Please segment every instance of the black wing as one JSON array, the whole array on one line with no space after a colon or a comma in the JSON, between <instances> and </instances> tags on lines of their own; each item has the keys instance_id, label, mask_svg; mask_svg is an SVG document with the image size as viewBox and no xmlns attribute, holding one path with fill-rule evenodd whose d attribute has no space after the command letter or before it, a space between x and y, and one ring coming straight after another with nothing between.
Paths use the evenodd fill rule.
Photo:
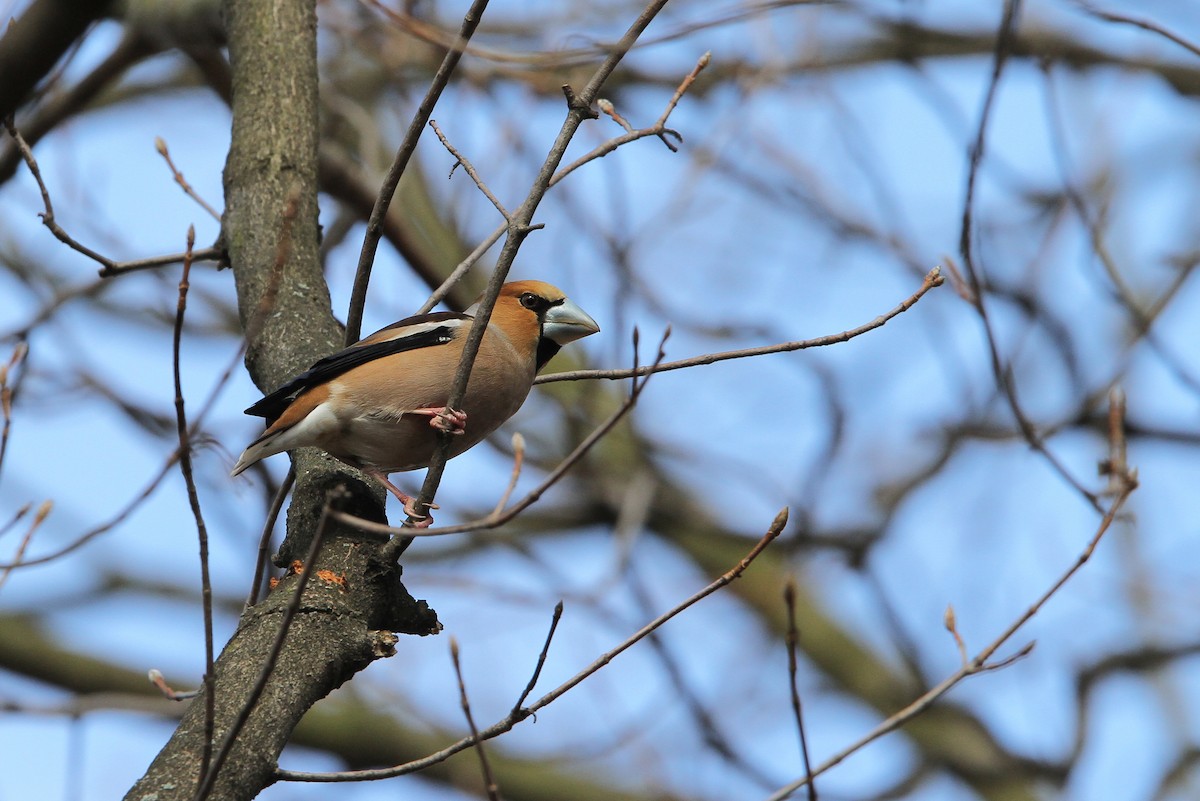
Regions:
<instances>
[{"instance_id":1,"label":"black wing","mask_svg":"<svg viewBox=\"0 0 1200 801\"><path fill-rule=\"evenodd\" d=\"M397 328L415 324L443 322L447 324L425 328L408 335L365 344L358 343L318 361L308 370L263 398L245 410L245 414L263 417L270 423L274 422L301 393L310 388L330 380L372 360L397 353L444 344L453 339L459 327L451 322L472 319L458 313L441 312L406 319L380 330L377 334Z\"/></svg>"}]
</instances>

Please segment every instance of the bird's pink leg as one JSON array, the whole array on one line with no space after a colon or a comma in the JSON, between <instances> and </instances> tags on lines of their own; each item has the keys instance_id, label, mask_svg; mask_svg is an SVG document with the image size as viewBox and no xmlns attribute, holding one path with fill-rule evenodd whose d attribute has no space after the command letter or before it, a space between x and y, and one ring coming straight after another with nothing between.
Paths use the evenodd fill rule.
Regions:
<instances>
[{"instance_id":1,"label":"bird's pink leg","mask_svg":"<svg viewBox=\"0 0 1200 801\"><path fill-rule=\"evenodd\" d=\"M427 528L434 522L431 514L420 515L415 512L416 499L401 490L390 481L386 474L375 471L366 471L377 480L402 503L406 515L417 519L413 526L417 528ZM440 507L436 504L430 504L430 509L436 509Z\"/></svg>"},{"instance_id":2,"label":"bird's pink leg","mask_svg":"<svg viewBox=\"0 0 1200 801\"><path fill-rule=\"evenodd\" d=\"M467 416L465 412L445 407L431 407L412 410L406 413L430 416L430 426L440 431L456 435L464 434L467 420Z\"/></svg>"}]
</instances>

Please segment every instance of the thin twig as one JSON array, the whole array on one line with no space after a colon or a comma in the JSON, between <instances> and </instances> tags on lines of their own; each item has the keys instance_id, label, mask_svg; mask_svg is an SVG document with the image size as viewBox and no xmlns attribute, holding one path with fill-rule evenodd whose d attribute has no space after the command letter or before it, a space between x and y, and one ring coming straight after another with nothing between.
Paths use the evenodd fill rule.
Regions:
<instances>
[{"instance_id":1,"label":"thin twig","mask_svg":"<svg viewBox=\"0 0 1200 801\"><path fill-rule=\"evenodd\" d=\"M459 646L456 637L450 636L450 652L459 687L460 702L479 760L486 791L489 801L499 801L500 797L497 784L482 742L479 739L479 733L472 714L460 662Z\"/></svg>"},{"instance_id":2,"label":"thin twig","mask_svg":"<svg viewBox=\"0 0 1200 801\"><path fill-rule=\"evenodd\" d=\"M464 17L457 37L449 47L424 97L416 110L382 185L368 221L354 281L346 325L346 345L354 344L361 336L362 318L371 272L388 209L399 182L415 149L421 134L479 22L489 0L475 0Z\"/></svg>"},{"instance_id":3,"label":"thin twig","mask_svg":"<svg viewBox=\"0 0 1200 801\"><path fill-rule=\"evenodd\" d=\"M456 160L456 166L461 165L474 182L479 190L488 198L506 221L511 221L511 215L482 179L470 161L453 146L437 124L435 120L430 120L428 124L432 129L441 143Z\"/></svg>"},{"instance_id":4,"label":"thin twig","mask_svg":"<svg viewBox=\"0 0 1200 801\"><path fill-rule=\"evenodd\" d=\"M0 573L0 589L6 583L14 568L21 564L24 555L35 533L53 509L53 501L45 500L38 508L30 524L22 538L14 554L12 563L6 565ZM23 516L22 512L17 519ZM24 509L28 510L28 504Z\"/></svg>"},{"instance_id":5,"label":"thin twig","mask_svg":"<svg viewBox=\"0 0 1200 801\"><path fill-rule=\"evenodd\" d=\"M645 128L635 129L618 113L609 101L597 102L598 107L625 129L626 133L602 143L560 170L555 176L551 184L556 183L570 173L588 163L608 155L624 145L649 137L658 137L671 152L678 152L677 143L683 140L677 131L666 127L666 122L682 97L692 85L699 74L711 62L711 52L705 52L689 74L681 81L658 119L651 125Z\"/></svg>"},{"instance_id":6,"label":"thin twig","mask_svg":"<svg viewBox=\"0 0 1200 801\"><path fill-rule=\"evenodd\" d=\"M1134 26L1156 34L1182 47L1195 55L1200 56L1200 46L1195 44L1167 28L1148 20L1100 10L1085 2L1077 2L1078 7L1101 20Z\"/></svg>"},{"instance_id":7,"label":"thin twig","mask_svg":"<svg viewBox=\"0 0 1200 801\"><path fill-rule=\"evenodd\" d=\"M660 126L664 125L668 118L682 98L697 78L702 70L706 68L711 62L711 51L706 51L698 60L692 71L683 79L670 99L664 111L656 123Z\"/></svg>"},{"instance_id":8,"label":"thin twig","mask_svg":"<svg viewBox=\"0 0 1200 801\"><path fill-rule=\"evenodd\" d=\"M143 488L121 509L109 520L83 533L71 542L48 554L19 562L0 563L0 570L16 567L27 567L50 563L82 547L92 540L118 527L145 501L157 490L179 459L178 445ZM241 364L244 344L237 351L208 394L190 426L189 440L196 437L237 367Z\"/></svg>"},{"instance_id":9,"label":"thin twig","mask_svg":"<svg viewBox=\"0 0 1200 801\"><path fill-rule=\"evenodd\" d=\"M530 706L518 708L496 724L480 732L478 738L468 737L426 757L393 767L331 773L315 773L279 770L276 775L279 780L311 782L339 782L375 780L413 773L438 763L480 742L500 736L549 705L610 663L615 658L693 605L739 578L768 545L780 535L787 523L788 511L785 507L776 516L764 535L736 565L708 585L647 624L612 649L603 654L574 676L543 696Z\"/></svg>"},{"instance_id":10,"label":"thin twig","mask_svg":"<svg viewBox=\"0 0 1200 801\"><path fill-rule=\"evenodd\" d=\"M804 771L806 776L812 777L812 768L802 710L802 705L797 683L797 653L799 637L795 611L796 587L793 579L789 578L784 588L784 598L787 622L785 639L788 652L788 669L791 703L798 733ZM810 778L807 787L809 801L817 801L817 794L814 781Z\"/></svg>"},{"instance_id":11,"label":"thin twig","mask_svg":"<svg viewBox=\"0 0 1200 801\"><path fill-rule=\"evenodd\" d=\"M624 144L661 133L654 125L648 128L635 130L613 108L611 102L602 99L596 101L597 107L621 122L628 133L604 143L569 165L560 169L551 177L548 186L552 187L583 165L608 154ZM430 296L416 313L421 315L431 310L446 297L450 290L504 234L508 229L507 221L496 228L462 261ZM673 96L657 125L664 124L668 115L692 81L686 78ZM703 67L698 65L689 76L693 78ZM391 12L380 7L386 14Z\"/></svg>"},{"instance_id":12,"label":"thin twig","mask_svg":"<svg viewBox=\"0 0 1200 801\"><path fill-rule=\"evenodd\" d=\"M281 619L279 628L259 675L237 715L228 728L214 757L210 768L202 777L193 801L204 801L213 789L219 772L230 753L236 740L265 689L284 647L288 631L299 609L303 594L313 570L305 569L297 575L295 588ZM328 525L331 498L327 498L324 505L303 564L308 566L314 565Z\"/></svg>"},{"instance_id":13,"label":"thin twig","mask_svg":"<svg viewBox=\"0 0 1200 801\"><path fill-rule=\"evenodd\" d=\"M607 99L601 98L596 103L598 109L611 118L627 132L633 132L634 129L631 123L616 111L614 104Z\"/></svg>"},{"instance_id":14,"label":"thin twig","mask_svg":"<svg viewBox=\"0 0 1200 801\"><path fill-rule=\"evenodd\" d=\"M200 778L208 772L212 752L215 721L214 672L214 651L212 591L209 569L208 535L199 500L191 458L191 444L182 387L181 366L181 345L191 266L190 254L194 245L195 229L189 225L186 252L189 256L184 261L178 288L177 311L174 324L172 357L173 363L174 402L179 446L178 460L185 483L189 503L198 533L205 651L205 673L203 679L205 694L204 736L200 764Z\"/></svg>"},{"instance_id":15,"label":"thin twig","mask_svg":"<svg viewBox=\"0 0 1200 801\"><path fill-rule=\"evenodd\" d=\"M634 324L631 335L632 353L632 366L631 375L635 377L639 375L640 343L640 332L638 327ZM637 385L636 382L631 382L631 393L636 390Z\"/></svg>"},{"instance_id":16,"label":"thin twig","mask_svg":"<svg viewBox=\"0 0 1200 801\"><path fill-rule=\"evenodd\" d=\"M943 625L951 635L954 641L960 657L961 664L965 666L969 664L969 659L965 641L957 629L956 616L953 605L948 604L943 616Z\"/></svg>"},{"instance_id":17,"label":"thin twig","mask_svg":"<svg viewBox=\"0 0 1200 801\"><path fill-rule=\"evenodd\" d=\"M465 395L468 379L498 296L522 242L534 228L532 218L546 192L572 138L584 120L597 116L591 107L602 86L645 29L665 5L668 0L652 0L618 40L582 90L577 93L568 84L562 87L567 102L568 110L562 126L525 199L506 225L507 234L489 283L478 305L474 320L465 339L459 364L446 405L457 409ZM415 505L415 512L427 515L441 481L453 439L449 433L443 433L432 458ZM396 540L395 556L399 556L412 539ZM415 525L419 518L410 514L405 525Z\"/></svg>"},{"instance_id":18,"label":"thin twig","mask_svg":"<svg viewBox=\"0 0 1200 801\"><path fill-rule=\"evenodd\" d=\"M187 196L191 198L219 223L222 216L208 203L201 197L187 181L181 171L177 169L170 156L166 142L160 137L155 137L155 149L162 156L173 175L174 179Z\"/></svg>"},{"instance_id":19,"label":"thin twig","mask_svg":"<svg viewBox=\"0 0 1200 801\"><path fill-rule=\"evenodd\" d=\"M7 364L0 366L0 415L4 419L0 431L0 469L2 469L4 462L11 431L13 402L22 379L25 374L24 362L29 350L28 342L23 337L17 344Z\"/></svg>"},{"instance_id":20,"label":"thin twig","mask_svg":"<svg viewBox=\"0 0 1200 801\"><path fill-rule=\"evenodd\" d=\"M1126 401L1125 393L1120 386L1113 386L1109 393L1108 433L1109 455L1099 466L1099 473L1108 477L1109 483L1106 493L1112 495L1119 494L1129 470L1127 458L1127 437L1125 427Z\"/></svg>"},{"instance_id":21,"label":"thin twig","mask_svg":"<svg viewBox=\"0 0 1200 801\"><path fill-rule=\"evenodd\" d=\"M284 503L295 481L295 472L294 467L290 466L288 472L274 495L262 530L256 555L256 566L251 589L244 609L248 609L258 603L269 556L270 541L275 525Z\"/></svg>"},{"instance_id":22,"label":"thin twig","mask_svg":"<svg viewBox=\"0 0 1200 801\"><path fill-rule=\"evenodd\" d=\"M519 713L528 697L535 687L544 666L552 640L563 614L564 608L563 600L559 600L556 604L553 613L552 618L543 647L540 651L534 670L526 686L518 698L509 715L514 716Z\"/></svg>"},{"instance_id":23,"label":"thin twig","mask_svg":"<svg viewBox=\"0 0 1200 801\"><path fill-rule=\"evenodd\" d=\"M187 254L181 253L127 261L118 261L111 259L84 245L72 237L57 223L49 193L31 149L14 125L11 119L6 119L4 124L36 182L43 202L44 211L39 215L47 228L58 240L72 249L102 265L99 276L110 277L128 272L179 263L189 259L193 261L212 261L220 259L224 252L217 248L207 248Z\"/></svg>"},{"instance_id":24,"label":"thin twig","mask_svg":"<svg viewBox=\"0 0 1200 801\"><path fill-rule=\"evenodd\" d=\"M198 696L201 690L181 691L176 691L167 683L161 671L151 668L147 674L148 679L168 700L177 701L189 700Z\"/></svg>"},{"instance_id":25,"label":"thin twig","mask_svg":"<svg viewBox=\"0 0 1200 801\"><path fill-rule=\"evenodd\" d=\"M776 780L740 753L735 743L723 733L718 722L722 709L718 708L715 713L707 708L687 679L684 669L669 648L664 638L655 633L646 638L646 645L657 659L666 680L672 689L672 695L687 711L703 744L719 756L730 767L740 772L760 787L768 790L776 784ZM629 528L641 526L649 512L649 498L641 499L628 492L614 528L614 539L619 541L629 538ZM652 615L653 604L645 585L638 574L638 564L635 560L623 558L621 570L625 578L625 583L639 611ZM635 511L629 511L628 504L638 507Z\"/></svg>"},{"instance_id":26,"label":"thin twig","mask_svg":"<svg viewBox=\"0 0 1200 801\"><path fill-rule=\"evenodd\" d=\"M0 526L0 537L5 535L16 526L33 507L32 502L27 502L18 508L11 519L6 523Z\"/></svg>"},{"instance_id":27,"label":"thin twig","mask_svg":"<svg viewBox=\"0 0 1200 801\"><path fill-rule=\"evenodd\" d=\"M793 351L842 343L880 327L912 307L930 290L943 284L944 280L940 268L935 266L926 276L920 288L890 311L861 326L836 334L810 339L701 355L686 359L637 368L635 373L628 369L564 371L540 376L535 380L535 385L560 381L603 379L615 380L711 364L723 361Z\"/></svg>"},{"instance_id":28,"label":"thin twig","mask_svg":"<svg viewBox=\"0 0 1200 801\"><path fill-rule=\"evenodd\" d=\"M119 262L114 261L105 265L98 273L101 278L115 277L127 273L180 263L184 260L185 254L180 253ZM225 252L222 248L210 247L192 251L191 262L220 262L225 256Z\"/></svg>"},{"instance_id":29,"label":"thin twig","mask_svg":"<svg viewBox=\"0 0 1200 801\"><path fill-rule=\"evenodd\" d=\"M870 743L895 730L922 713L960 682L972 675L1004 667L1028 654L1033 644L1027 644L1012 656L996 662L989 661L995 652L1001 647L1042 608L1045 603L1064 586L1088 560L1137 485L1136 476L1130 474L1123 490L1112 503L1092 538L1074 562L1050 588L1046 591L994 640L965 665L904 708L888 718L862 737L810 771L808 775L777 790L765 801L781 801L805 784L838 764Z\"/></svg>"},{"instance_id":30,"label":"thin twig","mask_svg":"<svg viewBox=\"0 0 1200 801\"><path fill-rule=\"evenodd\" d=\"M959 249L963 259L971 292L971 300L983 326L995 379L1026 441L1043 457L1056 473L1099 512L1103 514L1103 506L1098 497L1084 486L1049 448L1033 423L1026 414L1018 397L1014 377L1001 358L997 337L985 304L982 270L976 263L972 242L974 200L978 176L984 155L989 121L1005 65L1013 47L1022 0L1006 0L993 54L993 68L974 140L970 149L966 191L960 228Z\"/></svg>"},{"instance_id":31,"label":"thin twig","mask_svg":"<svg viewBox=\"0 0 1200 801\"><path fill-rule=\"evenodd\" d=\"M14 125L10 117L4 121L4 125L16 144L39 189L45 210L40 214L43 223L54 236L69 247L107 267L111 267L114 262L78 242L57 224L49 192L43 179L39 167L31 149Z\"/></svg>"},{"instance_id":32,"label":"thin twig","mask_svg":"<svg viewBox=\"0 0 1200 801\"><path fill-rule=\"evenodd\" d=\"M512 435L511 443L513 450L513 465L509 483L492 511L493 516L498 515L503 511L516 487L520 477L523 465L525 452L525 439L518 431Z\"/></svg>"}]
</instances>

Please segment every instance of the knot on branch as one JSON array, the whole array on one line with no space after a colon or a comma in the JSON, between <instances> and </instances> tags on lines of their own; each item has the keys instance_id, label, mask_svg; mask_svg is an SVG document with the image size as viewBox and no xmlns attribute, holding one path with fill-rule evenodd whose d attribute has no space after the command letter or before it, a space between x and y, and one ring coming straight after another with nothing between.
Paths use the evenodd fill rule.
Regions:
<instances>
[{"instance_id":1,"label":"knot on branch","mask_svg":"<svg viewBox=\"0 0 1200 801\"><path fill-rule=\"evenodd\" d=\"M569 84L563 84L561 88L566 99L568 108L571 112L579 114L588 119L598 119L599 113L590 107L591 106L580 98Z\"/></svg>"}]
</instances>

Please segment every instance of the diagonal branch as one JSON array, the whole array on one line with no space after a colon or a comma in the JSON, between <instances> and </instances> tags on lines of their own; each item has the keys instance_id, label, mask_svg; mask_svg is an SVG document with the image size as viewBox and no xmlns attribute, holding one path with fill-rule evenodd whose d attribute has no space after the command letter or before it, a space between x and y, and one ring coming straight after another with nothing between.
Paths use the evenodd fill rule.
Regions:
<instances>
[{"instance_id":1,"label":"diagonal branch","mask_svg":"<svg viewBox=\"0 0 1200 801\"><path fill-rule=\"evenodd\" d=\"M754 561L785 530L789 511L784 507L776 516L763 536L737 564L702 589L645 625L612 649L604 653L578 673L543 696L530 706L514 710L502 720L479 733L478 737L468 737L422 759L388 768L330 773L314 773L285 770L277 770L277 779L287 781L316 782L338 782L375 780L409 774L438 763L482 741L492 739L505 733L564 695L600 670L622 653L698 602L738 579Z\"/></svg>"},{"instance_id":2,"label":"diagonal branch","mask_svg":"<svg viewBox=\"0 0 1200 801\"><path fill-rule=\"evenodd\" d=\"M362 318L369 281L379 241L382 236L383 226L393 195L417 145L421 134L458 63L486 8L488 0L475 0L464 17L457 39L450 46L425 96L416 111L388 172L369 218L356 272L346 324L345 345L351 345L361 337Z\"/></svg>"}]
</instances>

